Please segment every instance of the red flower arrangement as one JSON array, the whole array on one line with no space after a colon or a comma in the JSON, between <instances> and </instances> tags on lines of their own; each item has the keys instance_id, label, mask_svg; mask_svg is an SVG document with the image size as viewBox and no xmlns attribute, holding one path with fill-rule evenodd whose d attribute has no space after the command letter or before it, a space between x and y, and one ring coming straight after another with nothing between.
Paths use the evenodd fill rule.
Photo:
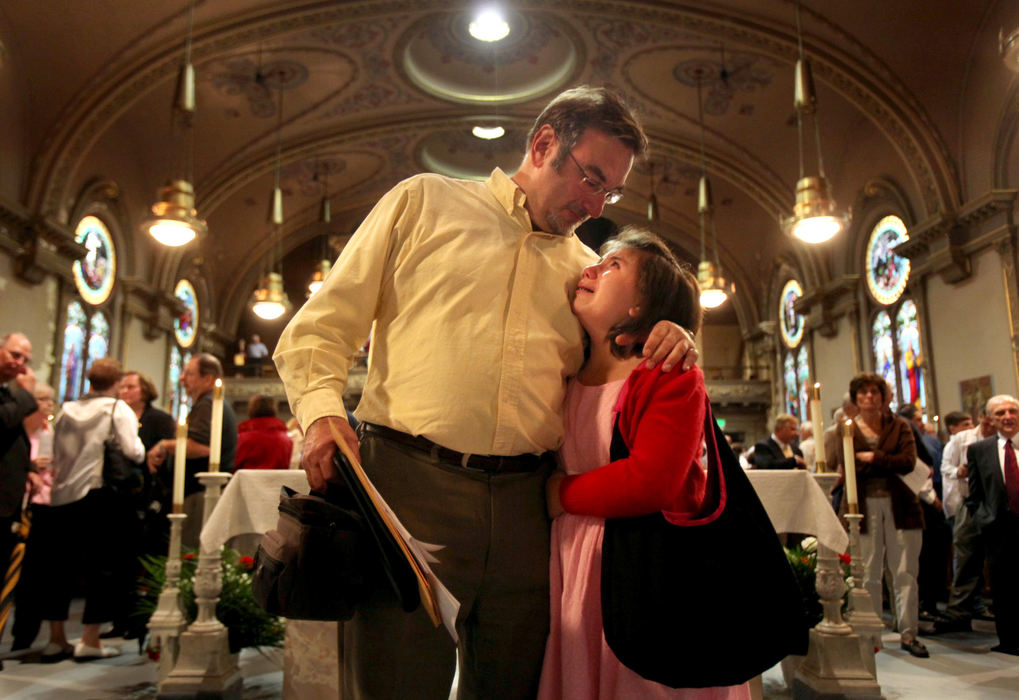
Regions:
<instances>
[{"instance_id":1,"label":"red flower arrangement","mask_svg":"<svg viewBox=\"0 0 1019 700\"><path fill-rule=\"evenodd\" d=\"M254 566L254 559L249 556L240 556L238 562L241 568L245 570L251 570Z\"/></svg>"},{"instance_id":2,"label":"red flower arrangement","mask_svg":"<svg viewBox=\"0 0 1019 700\"><path fill-rule=\"evenodd\" d=\"M194 553L190 552L189 553L185 553L181 558L185 561L191 561L195 560L196 556Z\"/></svg>"},{"instance_id":3,"label":"red flower arrangement","mask_svg":"<svg viewBox=\"0 0 1019 700\"><path fill-rule=\"evenodd\" d=\"M847 565L851 564L851 557L849 553L842 553L838 555L839 560L842 564Z\"/></svg>"}]
</instances>

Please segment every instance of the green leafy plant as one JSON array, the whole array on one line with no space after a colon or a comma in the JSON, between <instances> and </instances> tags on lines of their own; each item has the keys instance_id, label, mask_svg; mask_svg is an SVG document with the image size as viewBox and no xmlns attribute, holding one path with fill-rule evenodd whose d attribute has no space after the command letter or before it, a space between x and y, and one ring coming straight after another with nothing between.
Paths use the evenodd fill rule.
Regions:
<instances>
[{"instance_id":1,"label":"green leafy plant","mask_svg":"<svg viewBox=\"0 0 1019 700\"><path fill-rule=\"evenodd\" d=\"M785 554L799 586L804 605L805 613L812 628L823 619L823 610L816 588L817 548L816 540L812 537L804 539L800 546L785 549ZM851 573L849 569L850 559L848 554L838 554L839 559L847 589L843 596L843 613L848 602L848 591L850 587Z\"/></svg>"},{"instance_id":2,"label":"green leafy plant","mask_svg":"<svg viewBox=\"0 0 1019 700\"><path fill-rule=\"evenodd\" d=\"M243 556L234 550L225 547L222 551L222 588L216 610L217 617L228 629L230 650L235 653L246 647L282 647L284 634L284 619L267 614L254 599L251 587L251 571L255 561L249 556ZM165 585L166 556L145 556L140 559L144 572L139 582L139 602L135 614L147 620L156 609L160 593ZM182 555L181 577L179 582L180 598L185 618L189 624L197 617L197 604L195 600L194 582L197 565L197 555L191 551Z\"/></svg>"}]
</instances>

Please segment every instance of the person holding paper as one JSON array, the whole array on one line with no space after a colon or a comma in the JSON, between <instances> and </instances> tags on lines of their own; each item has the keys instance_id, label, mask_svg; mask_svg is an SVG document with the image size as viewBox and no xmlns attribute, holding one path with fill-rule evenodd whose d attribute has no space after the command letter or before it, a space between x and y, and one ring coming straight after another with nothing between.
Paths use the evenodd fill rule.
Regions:
<instances>
[{"instance_id":1,"label":"person holding paper","mask_svg":"<svg viewBox=\"0 0 1019 700\"><path fill-rule=\"evenodd\" d=\"M197 548L201 528L203 489L195 474L209 470L209 466L213 405L213 390L217 379L222 379L223 373L221 364L215 356L207 353L200 353L189 360L181 375L181 382L193 404L188 419L187 451L184 512L188 515L182 526L182 546ZM238 434L236 417L228 402L224 402L221 437L220 469L224 471L233 471ZM147 458L150 469L158 469L164 465L166 469L171 469L176 448L176 441L172 438L160 439L148 452Z\"/></svg>"},{"instance_id":2,"label":"person holding paper","mask_svg":"<svg viewBox=\"0 0 1019 700\"><path fill-rule=\"evenodd\" d=\"M130 526L130 505L103 483L104 441L112 437L127 459L140 463L145 454L134 412L117 397L123 373L119 362L110 357L94 360L87 374L91 392L80 399L63 405L54 422L53 482L51 490L51 535L40 544L48 563L55 567L44 576L48 591L43 596L43 618L50 621L50 640L42 656L43 662L54 662L72 654L76 660L83 661L119 655L120 649L103 646L99 636L99 624L112 620L120 592L115 585L113 574L118 559L122 553L115 534ZM64 627L75 586L75 577L66 574L70 571L83 573L86 602L82 618L83 628L81 642L72 648L67 639Z\"/></svg>"},{"instance_id":3,"label":"person holding paper","mask_svg":"<svg viewBox=\"0 0 1019 700\"><path fill-rule=\"evenodd\" d=\"M391 601L373 600L344 625L344 697L447 699L459 652L459 697L534 698L548 629L549 522L544 503L544 483L563 438L562 409L566 381L583 362L583 331L569 308L582 268L598 258L574 233L577 226L620 198L635 157L643 156L648 142L631 108L612 90L583 86L563 92L548 105L531 128L520 169L511 177L497 167L485 183L425 174L406 179L384 195L351 239L320 290L297 312L282 334L273 356L294 412L305 431L302 464L314 489L336 478L334 432L361 458L367 474L414 538L443 546L432 569L460 602L457 645L420 610L408 616ZM673 323L652 330L644 353L666 369L695 362L692 338ZM342 397L350 360L372 332L371 359L357 416L361 422L361 444L346 420Z\"/></svg>"},{"instance_id":4,"label":"person holding paper","mask_svg":"<svg viewBox=\"0 0 1019 700\"><path fill-rule=\"evenodd\" d=\"M895 600L892 606L896 613L901 648L915 657L925 658L930 655L925 646L917 640L919 610L917 578L924 520L918 497L901 478L914 470L917 459L915 440L908 421L886 410L892 393L881 375L867 372L856 375L850 382L850 396L860 412L853 421L853 442L860 513L865 516L861 523L861 545L865 576L864 585L870 594L878 617L882 609L882 576L886 564L891 573ZM847 512L847 501L844 493L840 512ZM844 471L845 460L839 450L840 471Z\"/></svg>"}]
</instances>

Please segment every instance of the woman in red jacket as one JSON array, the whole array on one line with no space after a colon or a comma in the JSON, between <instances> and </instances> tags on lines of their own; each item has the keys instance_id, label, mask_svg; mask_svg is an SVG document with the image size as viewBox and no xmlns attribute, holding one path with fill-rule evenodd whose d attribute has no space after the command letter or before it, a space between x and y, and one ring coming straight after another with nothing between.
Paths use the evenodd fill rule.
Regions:
<instances>
[{"instance_id":1,"label":"woman in red jacket","mask_svg":"<svg viewBox=\"0 0 1019 700\"><path fill-rule=\"evenodd\" d=\"M249 402L248 409L249 419L239 424L237 450L235 460L235 469L288 469L293 443L287 432L285 423L277 417L275 402L270 396L254 395Z\"/></svg>"},{"instance_id":2,"label":"woman in red jacket","mask_svg":"<svg viewBox=\"0 0 1019 700\"><path fill-rule=\"evenodd\" d=\"M699 511L707 479L699 461L702 453L706 395L701 369L666 373L646 365L641 356L642 344L620 347L612 339L625 332L644 339L658 320L672 320L696 334L701 322L698 282L683 268L662 241L645 231L628 227L602 247L602 261L585 269L577 288L572 308L590 338L589 356L579 374L568 383L564 415L566 439L560 453L564 471L552 475L547 486L549 509L553 517L550 577L552 616L539 693L539 698L750 698L747 685L701 689L673 689L645 679L619 662L605 641L602 628L600 583L602 538L605 518L639 516L663 510L690 513ZM609 453L616 414L621 434L631 454L625 459L610 462Z\"/></svg>"}]
</instances>

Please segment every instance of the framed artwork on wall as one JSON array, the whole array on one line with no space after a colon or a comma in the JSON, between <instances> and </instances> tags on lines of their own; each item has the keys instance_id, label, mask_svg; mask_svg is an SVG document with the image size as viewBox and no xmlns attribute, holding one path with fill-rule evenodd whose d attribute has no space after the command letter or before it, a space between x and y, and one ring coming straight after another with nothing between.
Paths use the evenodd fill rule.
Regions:
<instances>
[{"instance_id":1,"label":"framed artwork on wall","mask_svg":"<svg viewBox=\"0 0 1019 700\"><path fill-rule=\"evenodd\" d=\"M980 410L993 395L991 378L990 374L984 376L960 381L960 389L962 410L972 416L975 425L978 421Z\"/></svg>"}]
</instances>

